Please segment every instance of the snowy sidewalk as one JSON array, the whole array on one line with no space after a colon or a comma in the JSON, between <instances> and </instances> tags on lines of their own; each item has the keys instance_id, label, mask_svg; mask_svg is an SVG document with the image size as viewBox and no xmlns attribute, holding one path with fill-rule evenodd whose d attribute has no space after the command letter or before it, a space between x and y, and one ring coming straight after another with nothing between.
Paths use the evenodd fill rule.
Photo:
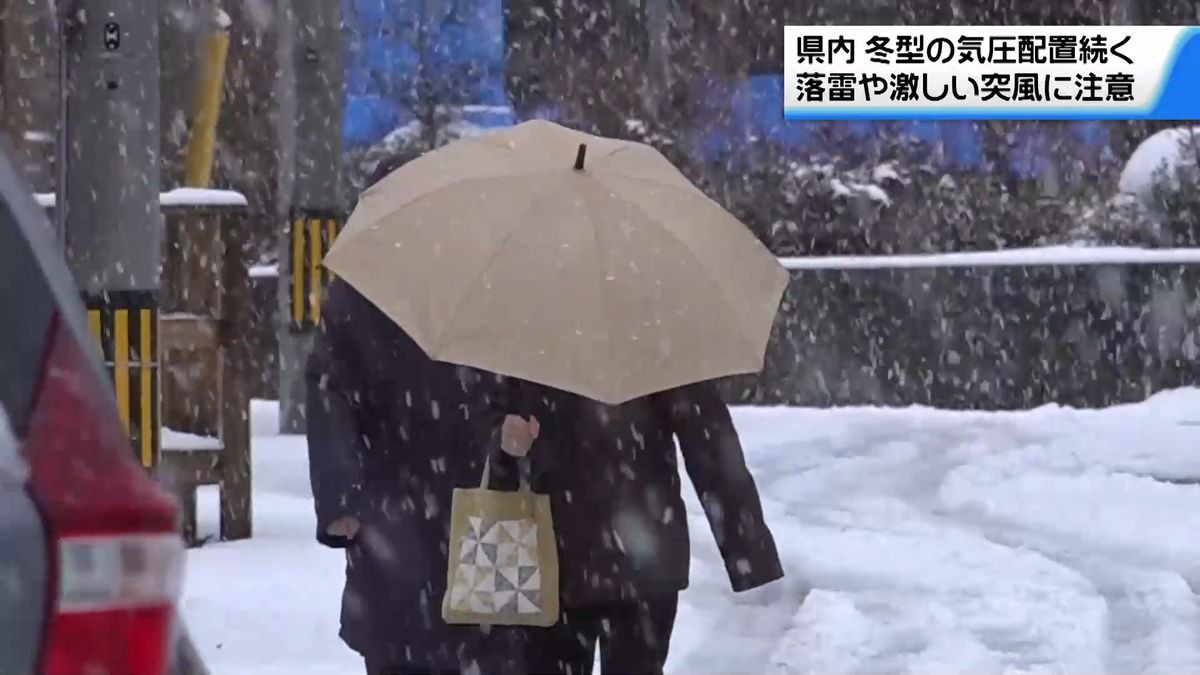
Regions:
<instances>
[{"instance_id":1,"label":"snowy sidewalk","mask_svg":"<svg viewBox=\"0 0 1200 675\"><path fill-rule=\"evenodd\" d=\"M1018 414L953 413L918 409L740 409L735 416L789 575L785 582L735 597L694 496L688 495L693 537L693 587L684 595L669 668L674 673L1063 673L1200 672L1200 615L1193 586L1200 583L1200 488L1186 481L1200 479L1200 391L1184 390L1162 394L1145 404L1092 412L1047 408ZM313 520L303 439L267 434L274 420L269 405L255 402L255 540L207 546L191 553L184 608L196 641L218 675L358 673L359 661L336 638L343 558L312 543ZM215 531L215 504L208 501L200 526Z\"/></svg>"}]
</instances>

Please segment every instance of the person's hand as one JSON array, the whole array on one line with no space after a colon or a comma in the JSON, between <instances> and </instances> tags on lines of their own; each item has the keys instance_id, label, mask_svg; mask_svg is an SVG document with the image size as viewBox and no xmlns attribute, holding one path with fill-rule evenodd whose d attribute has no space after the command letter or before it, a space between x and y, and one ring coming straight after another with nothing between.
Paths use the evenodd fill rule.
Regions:
<instances>
[{"instance_id":1,"label":"person's hand","mask_svg":"<svg viewBox=\"0 0 1200 675\"><path fill-rule=\"evenodd\" d=\"M501 431L501 449L506 453L514 457L523 457L527 455L540 432L540 424L536 417L531 416L529 421L515 415L508 415L504 420Z\"/></svg>"},{"instance_id":2,"label":"person's hand","mask_svg":"<svg viewBox=\"0 0 1200 675\"><path fill-rule=\"evenodd\" d=\"M355 516L346 516L335 521L326 528L326 533L331 536L341 537L352 541L356 536L360 528L360 522Z\"/></svg>"}]
</instances>

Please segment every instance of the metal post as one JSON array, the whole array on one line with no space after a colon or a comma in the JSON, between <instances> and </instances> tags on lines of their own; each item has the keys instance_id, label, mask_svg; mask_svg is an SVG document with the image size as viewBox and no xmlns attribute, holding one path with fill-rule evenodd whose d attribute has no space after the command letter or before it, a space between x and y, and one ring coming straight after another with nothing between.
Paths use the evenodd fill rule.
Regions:
<instances>
[{"instance_id":1,"label":"metal post","mask_svg":"<svg viewBox=\"0 0 1200 675\"><path fill-rule=\"evenodd\" d=\"M340 193L343 102L342 54L339 3L322 0L294 0L291 11L294 24L292 58L296 112L294 176L289 220L280 244L280 317L279 350L281 430L286 433L302 433L305 428L305 400L304 368L315 327L319 324L321 299L329 278L320 263L342 224L344 204Z\"/></svg>"},{"instance_id":2,"label":"metal post","mask_svg":"<svg viewBox=\"0 0 1200 675\"><path fill-rule=\"evenodd\" d=\"M130 433L138 456L146 467L156 467L159 449L158 301L163 242L160 208L158 3L141 0L75 0L65 6L63 25L66 56L66 116L62 138L67 166L58 209L64 212L66 255L86 302L93 334L102 347L114 381L120 414Z\"/></svg>"},{"instance_id":3,"label":"metal post","mask_svg":"<svg viewBox=\"0 0 1200 675\"><path fill-rule=\"evenodd\" d=\"M186 152L184 184L190 187L207 188L211 186L217 132L230 38L230 17L217 7L213 7L213 31L204 38L199 65L199 71L191 103L192 126Z\"/></svg>"},{"instance_id":4,"label":"metal post","mask_svg":"<svg viewBox=\"0 0 1200 675\"><path fill-rule=\"evenodd\" d=\"M21 0L0 0L0 78L0 132L7 132L10 137L13 163L18 166L35 192L51 192L57 179L54 175L58 91L57 75L58 43L54 4Z\"/></svg>"}]
</instances>

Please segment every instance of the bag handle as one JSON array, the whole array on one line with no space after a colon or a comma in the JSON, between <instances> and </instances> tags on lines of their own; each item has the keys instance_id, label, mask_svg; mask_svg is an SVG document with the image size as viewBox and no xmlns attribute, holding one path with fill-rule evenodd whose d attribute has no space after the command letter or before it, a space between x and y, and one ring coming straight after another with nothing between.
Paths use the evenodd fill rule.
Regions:
<instances>
[{"instance_id":1,"label":"bag handle","mask_svg":"<svg viewBox=\"0 0 1200 675\"><path fill-rule=\"evenodd\" d=\"M530 468L528 458L518 459L519 489L518 491L524 493L531 493L532 490L529 479ZM486 490L490 489L490 478L491 474L490 457L485 458L485 463L481 479L480 488Z\"/></svg>"}]
</instances>

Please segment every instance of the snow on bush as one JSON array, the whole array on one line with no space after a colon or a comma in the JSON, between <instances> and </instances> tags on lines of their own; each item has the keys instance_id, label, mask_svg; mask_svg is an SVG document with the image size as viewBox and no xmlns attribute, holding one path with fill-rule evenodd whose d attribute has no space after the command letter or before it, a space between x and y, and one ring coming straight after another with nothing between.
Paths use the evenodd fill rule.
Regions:
<instances>
[{"instance_id":1,"label":"snow on bush","mask_svg":"<svg viewBox=\"0 0 1200 675\"><path fill-rule=\"evenodd\" d=\"M1194 170L1200 157L1200 127L1184 128L1164 129L1152 135L1141 143L1129 158L1121 175L1119 185L1120 191L1151 200L1156 185L1178 186L1182 180L1186 180L1189 168Z\"/></svg>"},{"instance_id":2,"label":"snow on bush","mask_svg":"<svg viewBox=\"0 0 1200 675\"><path fill-rule=\"evenodd\" d=\"M1131 155L1120 176L1117 195L1101 204L1070 204L1070 217L1076 225L1074 234L1077 239L1106 244L1127 244L1174 247L1200 247L1200 127L1184 128L1164 129L1145 139Z\"/></svg>"},{"instance_id":3,"label":"snow on bush","mask_svg":"<svg viewBox=\"0 0 1200 675\"><path fill-rule=\"evenodd\" d=\"M808 163L790 162L776 186L780 200L764 237L779 255L844 255L952 252L1040 245L1063 240L1064 222L1058 210L1024 194L1019 194L995 172L946 173L929 162L927 149L900 136L876 158L852 163L835 156ZM752 226L770 206L761 203L756 207L738 213Z\"/></svg>"}]
</instances>

